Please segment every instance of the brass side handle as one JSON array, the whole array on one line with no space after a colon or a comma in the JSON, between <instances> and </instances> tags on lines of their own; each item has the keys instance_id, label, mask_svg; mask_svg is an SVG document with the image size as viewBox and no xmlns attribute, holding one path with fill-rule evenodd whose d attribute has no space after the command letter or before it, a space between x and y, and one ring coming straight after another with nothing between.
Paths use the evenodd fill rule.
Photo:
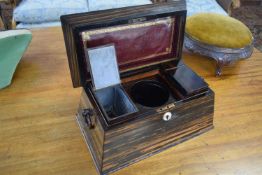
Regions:
<instances>
[{"instance_id":1,"label":"brass side handle","mask_svg":"<svg viewBox=\"0 0 262 175\"><path fill-rule=\"evenodd\" d=\"M93 115L94 117L94 111L91 109L83 109L82 114L83 117L89 129L93 129L95 126L94 120Z\"/></svg>"}]
</instances>

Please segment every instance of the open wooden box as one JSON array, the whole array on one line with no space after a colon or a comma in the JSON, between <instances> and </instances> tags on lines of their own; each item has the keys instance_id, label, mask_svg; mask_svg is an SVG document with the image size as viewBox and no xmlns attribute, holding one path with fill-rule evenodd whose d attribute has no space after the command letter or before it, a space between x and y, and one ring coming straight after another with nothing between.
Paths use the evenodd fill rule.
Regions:
<instances>
[{"instance_id":1,"label":"open wooden box","mask_svg":"<svg viewBox=\"0 0 262 175\"><path fill-rule=\"evenodd\" d=\"M184 141L207 131L213 127L214 101L214 93L202 79L181 61L186 15L186 6L183 0L162 2L147 5L63 16L61 18L68 58L74 87L84 87L77 116L77 120L89 148L99 174L108 174Z\"/></svg>"}]
</instances>

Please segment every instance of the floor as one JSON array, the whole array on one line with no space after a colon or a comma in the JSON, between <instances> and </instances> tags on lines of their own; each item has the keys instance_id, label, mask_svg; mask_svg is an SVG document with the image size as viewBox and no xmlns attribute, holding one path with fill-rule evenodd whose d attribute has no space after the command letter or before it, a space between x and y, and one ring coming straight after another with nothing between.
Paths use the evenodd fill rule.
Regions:
<instances>
[{"instance_id":1,"label":"floor","mask_svg":"<svg viewBox=\"0 0 262 175\"><path fill-rule=\"evenodd\" d=\"M256 48L262 52L262 21L261 16L262 18L262 0L243 0L245 1L241 1L241 7L236 9L232 11L232 16L238 19L247 25L250 29L253 34L254 38L254 44Z\"/></svg>"}]
</instances>

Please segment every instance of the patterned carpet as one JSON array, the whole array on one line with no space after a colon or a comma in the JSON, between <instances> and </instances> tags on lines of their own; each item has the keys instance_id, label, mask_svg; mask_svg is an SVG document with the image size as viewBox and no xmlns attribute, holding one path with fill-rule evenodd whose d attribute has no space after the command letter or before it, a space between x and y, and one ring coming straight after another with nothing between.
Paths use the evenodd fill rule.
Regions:
<instances>
[{"instance_id":1,"label":"patterned carpet","mask_svg":"<svg viewBox=\"0 0 262 175\"><path fill-rule=\"evenodd\" d=\"M240 8L233 10L232 15L233 17L238 19L247 25L250 29L253 34L254 38L254 44L256 48L262 52L262 0L258 0L254 1L248 1L251 3L245 2L243 2Z\"/></svg>"}]
</instances>

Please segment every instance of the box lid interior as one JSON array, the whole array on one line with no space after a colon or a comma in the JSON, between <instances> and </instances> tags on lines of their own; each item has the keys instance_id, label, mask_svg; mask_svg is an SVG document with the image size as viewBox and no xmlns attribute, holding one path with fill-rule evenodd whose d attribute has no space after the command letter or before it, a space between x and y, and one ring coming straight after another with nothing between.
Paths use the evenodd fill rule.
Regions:
<instances>
[{"instance_id":1,"label":"box lid interior","mask_svg":"<svg viewBox=\"0 0 262 175\"><path fill-rule=\"evenodd\" d=\"M155 65L158 65L172 61L176 64L181 57L183 41L185 20L186 16L186 7L184 1L175 1L135 7L131 7L86 13L77 15L65 16L61 18L65 37L65 42L75 42L73 43L66 43L69 62L74 87L79 87L91 79L90 68L87 64L88 55L86 54L86 50L104 45L113 44L115 48L120 74L123 73ZM95 18L95 21L89 20L85 21L83 20ZM71 33L71 39L67 39ZM82 22L79 21L83 18Z\"/></svg>"}]
</instances>

